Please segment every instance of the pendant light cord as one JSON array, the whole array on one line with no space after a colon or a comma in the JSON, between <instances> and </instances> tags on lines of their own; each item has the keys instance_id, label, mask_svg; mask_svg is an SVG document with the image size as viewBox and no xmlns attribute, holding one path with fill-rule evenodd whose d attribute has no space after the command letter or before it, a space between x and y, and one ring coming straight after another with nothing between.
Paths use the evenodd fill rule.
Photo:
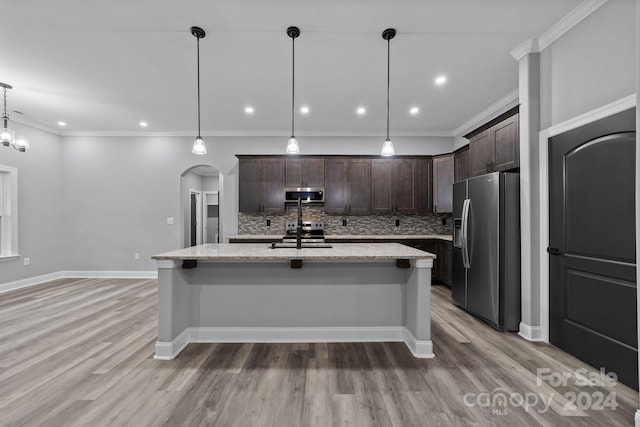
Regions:
<instances>
[{"instance_id":1,"label":"pendant light cord","mask_svg":"<svg viewBox=\"0 0 640 427\"><path fill-rule=\"evenodd\" d=\"M292 116L291 120L292 126L291 138L294 138L294 128L295 106L295 39L296 38L292 37Z\"/></svg>"},{"instance_id":2,"label":"pendant light cord","mask_svg":"<svg viewBox=\"0 0 640 427\"><path fill-rule=\"evenodd\" d=\"M199 53L200 49L199 48L199 44L200 38L196 36L197 42L197 99L198 121L198 138L201 138L200 113L200 68Z\"/></svg>"},{"instance_id":3,"label":"pendant light cord","mask_svg":"<svg viewBox=\"0 0 640 427\"><path fill-rule=\"evenodd\" d=\"M390 104L389 100L390 86L390 39L387 40L388 44L388 51L387 72L387 138L385 139L389 140L389 118Z\"/></svg>"}]
</instances>

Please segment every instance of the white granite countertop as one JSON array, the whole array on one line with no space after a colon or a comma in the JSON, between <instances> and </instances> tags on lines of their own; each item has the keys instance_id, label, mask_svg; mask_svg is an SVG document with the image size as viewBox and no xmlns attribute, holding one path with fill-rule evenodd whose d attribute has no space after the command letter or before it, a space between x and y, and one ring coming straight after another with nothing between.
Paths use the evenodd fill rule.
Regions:
<instances>
[{"instance_id":1,"label":"white granite countertop","mask_svg":"<svg viewBox=\"0 0 640 427\"><path fill-rule=\"evenodd\" d=\"M177 250L152 256L155 260L210 260L223 261L246 260L288 260L292 259L343 260L380 260L411 259L435 259L436 255L397 243L333 243L331 248L322 248L318 247L297 249L293 248L285 248L271 249L271 245L263 243L238 243L234 244L205 244Z\"/></svg>"},{"instance_id":2,"label":"white granite countertop","mask_svg":"<svg viewBox=\"0 0 640 427\"><path fill-rule=\"evenodd\" d=\"M325 235L325 239L330 240L355 240L359 239L366 240L377 240L375 239L385 240L428 239L452 241L452 235L422 235L424 234L412 235L403 234L385 235L330 235ZM283 235L284 234L274 235L246 235L236 235L227 237L230 239L245 240L258 239L281 240Z\"/></svg>"}]
</instances>

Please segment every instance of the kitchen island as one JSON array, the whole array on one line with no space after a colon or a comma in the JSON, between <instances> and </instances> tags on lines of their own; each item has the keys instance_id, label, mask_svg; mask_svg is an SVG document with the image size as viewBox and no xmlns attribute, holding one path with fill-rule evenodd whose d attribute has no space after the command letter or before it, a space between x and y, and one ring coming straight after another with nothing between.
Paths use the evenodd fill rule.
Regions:
<instances>
[{"instance_id":1,"label":"kitchen island","mask_svg":"<svg viewBox=\"0 0 640 427\"><path fill-rule=\"evenodd\" d=\"M396 243L334 243L331 247L283 248L273 249L267 244L205 244L153 256L158 266L158 336L155 359L172 359L191 342L287 342L396 341L404 342L415 357L433 357L430 326L430 291L433 254Z\"/></svg>"}]
</instances>

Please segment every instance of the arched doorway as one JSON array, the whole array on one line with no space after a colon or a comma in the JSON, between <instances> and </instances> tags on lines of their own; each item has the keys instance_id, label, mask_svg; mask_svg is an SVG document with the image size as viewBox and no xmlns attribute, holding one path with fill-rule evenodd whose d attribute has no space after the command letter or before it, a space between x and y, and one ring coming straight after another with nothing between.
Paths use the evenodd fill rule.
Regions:
<instances>
[{"instance_id":1,"label":"arched doorway","mask_svg":"<svg viewBox=\"0 0 640 427\"><path fill-rule=\"evenodd\" d=\"M221 177L218 169L209 165L195 165L184 171L181 175L181 234L181 243L183 247L193 246L205 243L218 243L221 229L220 219L221 207Z\"/></svg>"}]
</instances>

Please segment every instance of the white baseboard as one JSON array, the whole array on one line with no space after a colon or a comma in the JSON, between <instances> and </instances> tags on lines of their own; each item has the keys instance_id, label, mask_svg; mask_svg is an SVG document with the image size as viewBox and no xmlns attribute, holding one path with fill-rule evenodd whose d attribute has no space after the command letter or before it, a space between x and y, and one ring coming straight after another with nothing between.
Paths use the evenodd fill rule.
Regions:
<instances>
[{"instance_id":1,"label":"white baseboard","mask_svg":"<svg viewBox=\"0 0 640 427\"><path fill-rule=\"evenodd\" d=\"M518 335L529 341L536 342L546 342L543 336L543 330L542 326L531 326L521 322L519 326L519 330Z\"/></svg>"},{"instance_id":2,"label":"white baseboard","mask_svg":"<svg viewBox=\"0 0 640 427\"><path fill-rule=\"evenodd\" d=\"M638 410L636 410L634 418L635 422L635 427L640 427L640 409Z\"/></svg>"},{"instance_id":3,"label":"white baseboard","mask_svg":"<svg viewBox=\"0 0 640 427\"><path fill-rule=\"evenodd\" d=\"M139 278L146 279L158 279L157 271L63 271L63 277L72 278L120 278L135 279Z\"/></svg>"},{"instance_id":4,"label":"white baseboard","mask_svg":"<svg viewBox=\"0 0 640 427\"><path fill-rule=\"evenodd\" d=\"M62 278L64 277L63 272L57 272L28 278L6 283L0 284L0 293L2 293L23 288L40 284L50 281Z\"/></svg>"},{"instance_id":5,"label":"white baseboard","mask_svg":"<svg viewBox=\"0 0 640 427\"><path fill-rule=\"evenodd\" d=\"M173 359L191 342L190 338L191 334L190 328L186 328L173 341L169 342L156 342L156 349L154 359L161 360L169 360Z\"/></svg>"},{"instance_id":6,"label":"white baseboard","mask_svg":"<svg viewBox=\"0 0 640 427\"><path fill-rule=\"evenodd\" d=\"M8 292L14 290L41 284L46 282L63 278L121 278L138 279L140 278L157 279L157 271L61 271L37 276L0 284L0 293Z\"/></svg>"},{"instance_id":7,"label":"white baseboard","mask_svg":"<svg viewBox=\"0 0 640 427\"><path fill-rule=\"evenodd\" d=\"M422 358L434 358L432 341L418 341L405 326L397 327L272 327L268 328L258 327L191 327L186 329L170 342L157 342L155 359L168 360L175 358L186 346L189 342L198 343L284 343L313 342L404 342L415 357Z\"/></svg>"},{"instance_id":8,"label":"white baseboard","mask_svg":"<svg viewBox=\"0 0 640 427\"><path fill-rule=\"evenodd\" d=\"M425 341L417 340L413 334L405 327L403 329L403 340L405 344L416 358L434 358L435 356L433 352L433 345L432 341Z\"/></svg>"}]
</instances>

